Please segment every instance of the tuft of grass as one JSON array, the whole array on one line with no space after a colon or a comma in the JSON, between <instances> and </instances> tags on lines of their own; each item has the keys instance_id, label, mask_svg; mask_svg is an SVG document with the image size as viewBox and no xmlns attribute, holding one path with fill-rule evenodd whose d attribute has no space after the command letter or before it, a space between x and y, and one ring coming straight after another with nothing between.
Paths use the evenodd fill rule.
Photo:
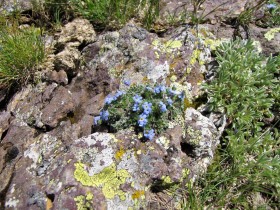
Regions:
<instances>
[{"instance_id":1,"label":"tuft of grass","mask_svg":"<svg viewBox=\"0 0 280 210\"><path fill-rule=\"evenodd\" d=\"M255 20L255 12L261 8L266 4L268 3L268 0L258 0L253 7L249 2L246 6L245 4L245 10L240 13L235 22L236 34L237 37L241 37L240 28L241 27L245 30L246 34L246 36L247 40L250 36L249 28L249 24L254 20Z\"/></svg>"},{"instance_id":2,"label":"tuft of grass","mask_svg":"<svg viewBox=\"0 0 280 210\"><path fill-rule=\"evenodd\" d=\"M209 103L213 111L224 110L228 118L228 125L215 159L205 175L194 183L189 185L186 200L184 203L184 209L246 209L271 208L276 209L280 202L280 137L278 129L280 128L279 83L280 56L266 58L261 56L256 50L252 41L245 41L238 39L220 46L217 51L217 60L219 64L216 79L209 84L205 86L209 99ZM263 202L255 201L255 194L261 195ZM266 119L274 119L269 122Z\"/></svg>"},{"instance_id":3,"label":"tuft of grass","mask_svg":"<svg viewBox=\"0 0 280 210\"><path fill-rule=\"evenodd\" d=\"M18 24L14 22L15 23L1 24L0 27L0 86L9 87L16 83L21 85L26 83L33 78L37 65L43 60L45 52L44 51L44 44L41 38L41 32L38 28L31 27L23 29L19 29Z\"/></svg>"},{"instance_id":4,"label":"tuft of grass","mask_svg":"<svg viewBox=\"0 0 280 210\"><path fill-rule=\"evenodd\" d=\"M68 0L31 0L33 8L32 13L33 11L33 19L34 17L36 23L41 27L51 27L55 29L59 29L61 27L62 23L67 22L73 16L73 12L70 5Z\"/></svg>"},{"instance_id":5,"label":"tuft of grass","mask_svg":"<svg viewBox=\"0 0 280 210\"><path fill-rule=\"evenodd\" d=\"M110 28L118 28L124 24L130 19L138 16L138 14L144 10L144 19L143 21L144 25L149 27L153 21L157 17L159 10L159 0L98 0L100 1L92 0L82 0L84 1L76 0L70 0L71 6L78 14L88 19L92 22L97 26L101 28L109 27Z\"/></svg>"}]
</instances>

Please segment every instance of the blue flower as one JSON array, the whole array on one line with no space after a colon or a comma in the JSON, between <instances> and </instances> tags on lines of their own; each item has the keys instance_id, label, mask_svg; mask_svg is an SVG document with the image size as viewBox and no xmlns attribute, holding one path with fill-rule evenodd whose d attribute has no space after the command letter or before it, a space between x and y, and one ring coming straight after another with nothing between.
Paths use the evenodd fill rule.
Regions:
<instances>
[{"instance_id":1,"label":"blue flower","mask_svg":"<svg viewBox=\"0 0 280 210\"><path fill-rule=\"evenodd\" d=\"M277 6L274 4L268 4L265 6L269 9L275 9Z\"/></svg>"},{"instance_id":2,"label":"blue flower","mask_svg":"<svg viewBox=\"0 0 280 210\"><path fill-rule=\"evenodd\" d=\"M166 87L165 86L161 86L160 89L160 91L164 93L165 91L166 93Z\"/></svg>"},{"instance_id":3,"label":"blue flower","mask_svg":"<svg viewBox=\"0 0 280 210\"><path fill-rule=\"evenodd\" d=\"M130 86L131 82L130 80L124 80L124 84L127 86Z\"/></svg>"},{"instance_id":4,"label":"blue flower","mask_svg":"<svg viewBox=\"0 0 280 210\"><path fill-rule=\"evenodd\" d=\"M154 92L157 94L159 94L161 92L160 87L161 86L158 86L154 88Z\"/></svg>"},{"instance_id":5,"label":"blue flower","mask_svg":"<svg viewBox=\"0 0 280 210\"><path fill-rule=\"evenodd\" d=\"M185 94L183 90L178 96L180 99L184 99L185 98Z\"/></svg>"},{"instance_id":6,"label":"blue flower","mask_svg":"<svg viewBox=\"0 0 280 210\"><path fill-rule=\"evenodd\" d=\"M173 89L168 89L168 93L172 96L178 95L181 93L179 91L171 90Z\"/></svg>"},{"instance_id":7,"label":"blue flower","mask_svg":"<svg viewBox=\"0 0 280 210\"><path fill-rule=\"evenodd\" d=\"M132 110L135 112L140 110L138 102L137 104L136 102L133 106Z\"/></svg>"},{"instance_id":8,"label":"blue flower","mask_svg":"<svg viewBox=\"0 0 280 210\"><path fill-rule=\"evenodd\" d=\"M94 116L94 125L98 125L100 120L101 120L101 117L100 116L96 116L95 118Z\"/></svg>"},{"instance_id":9,"label":"blue flower","mask_svg":"<svg viewBox=\"0 0 280 210\"><path fill-rule=\"evenodd\" d=\"M152 109L152 103L145 102L142 106L142 107L144 110L144 114L149 115L151 113Z\"/></svg>"},{"instance_id":10,"label":"blue flower","mask_svg":"<svg viewBox=\"0 0 280 210\"><path fill-rule=\"evenodd\" d=\"M167 101L168 105L172 105L173 103L172 99L168 98Z\"/></svg>"},{"instance_id":11,"label":"blue flower","mask_svg":"<svg viewBox=\"0 0 280 210\"><path fill-rule=\"evenodd\" d=\"M166 106L161 100L159 103L161 113L162 112L166 112L167 110Z\"/></svg>"},{"instance_id":12,"label":"blue flower","mask_svg":"<svg viewBox=\"0 0 280 210\"><path fill-rule=\"evenodd\" d=\"M159 94L161 92L165 93L164 92L166 91L166 87L162 85L158 85L158 86L154 88L154 92L157 94Z\"/></svg>"},{"instance_id":13,"label":"blue flower","mask_svg":"<svg viewBox=\"0 0 280 210\"><path fill-rule=\"evenodd\" d=\"M125 92L123 91L118 90L116 94L114 95L113 100L116 100L121 96L125 94Z\"/></svg>"},{"instance_id":14,"label":"blue flower","mask_svg":"<svg viewBox=\"0 0 280 210\"><path fill-rule=\"evenodd\" d=\"M105 104L108 105L112 103L114 101L114 97L110 95L108 95L105 99Z\"/></svg>"},{"instance_id":15,"label":"blue flower","mask_svg":"<svg viewBox=\"0 0 280 210\"><path fill-rule=\"evenodd\" d=\"M153 88L149 87L146 87L146 89L154 93L154 92Z\"/></svg>"},{"instance_id":16,"label":"blue flower","mask_svg":"<svg viewBox=\"0 0 280 210\"><path fill-rule=\"evenodd\" d=\"M107 121L109 116L109 112L106 110L102 110L100 113L101 119L105 121Z\"/></svg>"},{"instance_id":17,"label":"blue flower","mask_svg":"<svg viewBox=\"0 0 280 210\"><path fill-rule=\"evenodd\" d=\"M138 124L140 127L144 127L147 123L148 122L147 118L147 114L146 116L143 112L139 117Z\"/></svg>"},{"instance_id":18,"label":"blue flower","mask_svg":"<svg viewBox=\"0 0 280 210\"><path fill-rule=\"evenodd\" d=\"M144 133L144 137L150 139L148 140L152 140L154 137L155 136L154 129L152 129L148 131L145 130Z\"/></svg>"},{"instance_id":19,"label":"blue flower","mask_svg":"<svg viewBox=\"0 0 280 210\"><path fill-rule=\"evenodd\" d=\"M134 102L139 104L140 103L142 102L142 97L138 95L135 95L133 98Z\"/></svg>"}]
</instances>

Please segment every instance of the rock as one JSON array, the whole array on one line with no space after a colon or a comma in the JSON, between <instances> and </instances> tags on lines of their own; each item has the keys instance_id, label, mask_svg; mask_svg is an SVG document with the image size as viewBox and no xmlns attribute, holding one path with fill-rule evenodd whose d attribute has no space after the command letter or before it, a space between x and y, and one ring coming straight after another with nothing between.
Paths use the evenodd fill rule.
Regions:
<instances>
[{"instance_id":1,"label":"rock","mask_svg":"<svg viewBox=\"0 0 280 210\"><path fill-rule=\"evenodd\" d=\"M0 139L4 138L2 137L3 133L7 131L9 127L10 123L11 115L9 112L6 111L2 112L0 114Z\"/></svg>"},{"instance_id":2,"label":"rock","mask_svg":"<svg viewBox=\"0 0 280 210\"><path fill-rule=\"evenodd\" d=\"M14 12L14 11L18 11L22 12L31 10L32 8L32 0L16 0L18 1L10 0L0 1L0 13L5 13L3 14L9 13L7 14Z\"/></svg>"},{"instance_id":3,"label":"rock","mask_svg":"<svg viewBox=\"0 0 280 210\"><path fill-rule=\"evenodd\" d=\"M155 193L160 193L171 188L177 189L184 180L195 179L194 173L200 170L205 170L209 163L204 160L213 157L213 153L218 142L215 138L217 131L208 118L204 117L198 112L190 108L186 112L186 128L192 128L200 142L190 139L191 133L187 133L187 138L183 138L183 127L176 126L157 138L153 141L142 143L133 131L127 130L121 131L114 135L106 133L97 133L72 141L71 147L64 147L60 137L54 137L54 130L46 134L33 138L25 148L24 155L17 163L14 177L6 194L5 207L14 204L14 208L22 209L34 207L45 209L47 197L51 198L51 203L54 209L76 209L80 207L85 207L97 209L126 209L138 207L146 208L151 205L155 205L162 209L162 204L159 199L155 199ZM179 199L176 193L172 195L165 194L166 199L173 199L170 205L174 208ZM188 154L184 149L186 143L197 143L188 150L194 149L195 158ZM69 135L74 135L70 130ZM198 162L206 163L199 165ZM85 123L88 118L84 118Z\"/></svg>"},{"instance_id":4,"label":"rock","mask_svg":"<svg viewBox=\"0 0 280 210\"><path fill-rule=\"evenodd\" d=\"M66 72L63 70L58 71L60 72L53 71L47 72L46 76L46 80L52 82L56 82L58 84L64 85L68 84L68 80Z\"/></svg>"},{"instance_id":5,"label":"rock","mask_svg":"<svg viewBox=\"0 0 280 210\"><path fill-rule=\"evenodd\" d=\"M220 133L215 126L211 120L204 116L199 112L192 108L188 108L185 113L186 135L182 142L184 150L188 155L196 159L197 160L191 164L196 164L191 166L193 168L192 173L192 179L196 179L200 174L206 171L207 167L211 162L214 156L214 152L216 148L219 143Z\"/></svg>"},{"instance_id":6,"label":"rock","mask_svg":"<svg viewBox=\"0 0 280 210\"><path fill-rule=\"evenodd\" d=\"M141 84L146 82L153 83L157 83L169 84L173 82L180 82L178 83L188 82L192 87L189 95L191 95L190 101L195 97L201 94L199 86L203 81L203 73L205 73L205 63L211 61L210 47L215 44L215 39L214 35L207 31L206 27L200 29L200 34L198 39L194 29L181 27L169 31L168 35L162 38L141 28L132 22L117 32L108 32L98 37L96 43L90 45L93 49L100 51L93 54L87 49L83 51L83 55L87 58L86 66L90 71L101 69L103 75L105 70L110 77L106 81L119 80L131 80L132 84ZM176 79L171 82L171 77ZM121 83L120 88L125 88ZM93 55L92 59L90 61L90 55ZM201 42L200 46L196 45Z\"/></svg>"},{"instance_id":7,"label":"rock","mask_svg":"<svg viewBox=\"0 0 280 210\"><path fill-rule=\"evenodd\" d=\"M177 87L185 91L190 101L198 95L205 70L205 63L211 60L209 43L214 42L214 36L204 28L199 28L200 38L196 38L194 29L181 27L172 30L164 37L160 37L143 29L131 22L117 32L107 32L99 36L96 42L87 46L82 52L86 59L86 66L77 69L81 51L85 43L94 42L93 34L80 38L85 29L71 33L76 26L70 23L69 29L61 30L65 38L59 39L55 49L54 62L57 71L50 71L46 76L47 82L25 87L15 95L9 104L6 112L14 116L3 118L3 130L6 131L1 144L8 144L10 149L0 149L0 157L4 157L0 165L3 169L3 188L1 197L6 208L21 209L51 209L77 209L81 208L102 209L118 209L141 208L146 209L153 205L157 210L165 207L160 199L173 200L168 204L171 210L180 202L181 196L176 190L190 180L195 180L209 165L218 142L218 131L211 121L193 109L186 109L186 120L181 119L181 124L171 122L171 127L152 141L142 142L133 130L124 130L114 134L99 132L91 134L93 117L98 114L104 103L104 96L121 88L126 88L121 82L125 79L130 79L132 84L161 83ZM174 189L174 194L165 193ZM4 178L12 174L12 179ZM70 81L66 81L66 73Z\"/></svg>"},{"instance_id":8,"label":"rock","mask_svg":"<svg viewBox=\"0 0 280 210\"><path fill-rule=\"evenodd\" d=\"M67 43L73 43L77 42L76 48L77 46L78 48L81 44L86 45L95 41L96 37L96 34L93 28L93 27L88 20L84 19L77 18L72 21L68 23L62 28L61 33L57 35L59 37L57 41L57 44L59 47L67 45Z\"/></svg>"},{"instance_id":9,"label":"rock","mask_svg":"<svg viewBox=\"0 0 280 210\"><path fill-rule=\"evenodd\" d=\"M41 119L42 123L46 125L51 128L53 128L57 126L61 120L62 120L67 117L67 114L74 111L74 105L73 100L71 94L71 92L65 88L60 86L55 92L53 97L48 105L42 109L42 115Z\"/></svg>"},{"instance_id":10,"label":"rock","mask_svg":"<svg viewBox=\"0 0 280 210\"><path fill-rule=\"evenodd\" d=\"M54 63L55 68L57 71L61 70L65 70L66 72L71 78L77 74L77 69L80 63L81 55L78 49L70 47L66 47L64 50L56 55L55 54Z\"/></svg>"}]
</instances>

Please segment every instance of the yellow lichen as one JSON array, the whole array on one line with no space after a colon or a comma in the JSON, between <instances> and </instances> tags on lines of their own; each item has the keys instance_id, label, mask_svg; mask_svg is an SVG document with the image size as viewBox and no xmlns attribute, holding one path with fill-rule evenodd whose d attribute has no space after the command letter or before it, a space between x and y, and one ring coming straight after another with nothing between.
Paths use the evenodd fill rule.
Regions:
<instances>
[{"instance_id":1,"label":"yellow lichen","mask_svg":"<svg viewBox=\"0 0 280 210\"><path fill-rule=\"evenodd\" d=\"M159 53L156 51L155 52L156 59L159 59L160 57Z\"/></svg>"},{"instance_id":2,"label":"yellow lichen","mask_svg":"<svg viewBox=\"0 0 280 210\"><path fill-rule=\"evenodd\" d=\"M264 37L269 41L270 41L275 37L275 33L276 33L280 32L280 28L274 28L265 33Z\"/></svg>"},{"instance_id":3,"label":"yellow lichen","mask_svg":"<svg viewBox=\"0 0 280 210\"><path fill-rule=\"evenodd\" d=\"M166 42L165 45L166 48L170 48L174 49L179 48L182 46L182 42L177 40L170 40Z\"/></svg>"},{"instance_id":4,"label":"yellow lichen","mask_svg":"<svg viewBox=\"0 0 280 210\"><path fill-rule=\"evenodd\" d=\"M123 148L121 148L116 152L115 157L117 161L121 160L121 159L125 152Z\"/></svg>"},{"instance_id":5,"label":"yellow lichen","mask_svg":"<svg viewBox=\"0 0 280 210\"><path fill-rule=\"evenodd\" d=\"M162 145L165 149L168 149L170 147L169 143L170 145L170 140L164 136L159 137L158 140L157 138L155 142L158 144Z\"/></svg>"},{"instance_id":6,"label":"yellow lichen","mask_svg":"<svg viewBox=\"0 0 280 210\"><path fill-rule=\"evenodd\" d=\"M170 78L170 79L171 82L175 82L177 79L178 78L174 75L173 74Z\"/></svg>"},{"instance_id":7,"label":"yellow lichen","mask_svg":"<svg viewBox=\"0 0 280 210\"><path fill-rule=\"evenodd\" d=\"M187 133L190 137L190 140L189 140L192 144L197 145L198 145L202 138L202 134L200 130L195 130L191 127L188 127L187 129Z\"/></svg>"},{"instance_id":8,"label":"yellow lichen","mask_svg":"<svg viewBox=\"0 0 280 210\"><path fill-rule=\"evenodd\" d=\"M195 50L194 50L191 57L190 62L191 65L194 65L199 58L201 53L201 51L197 49Z\"/></svg>"},{"instance_id":9,"label":"yellow lichen","mask_svg":"<svg viewBox=\"0 0 280 210\"><path fill-rule=\"evenodd\" d=\"M145 195L145 191L141 190L136 190L132 195L132 199L138 199Z\"/></svg>"},{"instance_id":10,"label":"yellow lichen","mask_svg":"<svg viewBox=\"0 0 280 210\"><path fill-rule=\"evenodd\" d=\"M89 210L93 209L90 201L86 199L86 196L82 195L78 195L80 196L75 197L74 200L76 203L77 208L75 209L80 210Z\"/></svg>"},{"instance_id":11,"label":"yellow lichen","mask_svg":"<svg viewBox=\"0 0 280 210\"><path fill-rule=\"evenodd\" d=\"M186 98L184 100L184 110L185 110L190 107L194 107L194 105L192 101L191 101Z\"/></svg>"},{"instance_id":12,"label":"yellow lichen","mask_svg":"<svg viewBox=\"0 0 280 210\"><path fill-rule=\"evenodd\" d=\"M107 199L113 199L116 195L117 197L118 195L121 200L125 200L126 196L125 197L125 192L119 189L120 185L125 183L126 179L131 176L129 174L126 170L122 169L120 170L116 170L116 166L114 163L111 165L105 168L99 173L92 176L89 176L88 172L85 170L85 166L83 163L77 162L76 164L75 162L75 167L74 176L76 180L82 183L82 185L86 186L101 187L104 195Z\"/></svg>"},{"instance_id":13,"label":"yellow lichen","mask_svg":"<svg viewBox=\"0 0 280 210\"><path fill-rule=\"evenodd\" d=\"M159 44L159 39L158 41L157 39L153 41L152 44L152 45L157 47Z\"/></svg>"},{"instance_id":14,"label":"yellow lichen","mask_svg":"<svg viewBox=\"0 0 280 210\"><path fill-rule=\"evenodd\" d=\"M172 182L171 178L168 176L162 176L162 178L161 178L164 184L171 184Z\"/></svg>"},{"instance_id":15,"label":"yellow lichen","mask_svg":"<svg viewBox=\"0 0 280 210\"><path fill-rule=\"evenodd\" d=\"M87 192L86 199L87 200L89 201L92 200L94 196L91 192Z\"/></svg>"},{"instance_id":16,"label":"yellow lichen","mask_svg":"<svg viewBox=\"0 0 280 210\"><path fill-rule=\"evenodd\" d=\"M155 50L156 48L159 52L157 52L155 52L157 58L159 58L159 53L160 52L169 54L172 53L172 55L170 56L174 57L175 54L180 54L179 51L175 52L174 50L180 48L182 46L182 42L177 40L170 40L163 44L164 43L162 43L157 39L153 41L152 44L155 48Z\"/></svg>"}]
</instances>

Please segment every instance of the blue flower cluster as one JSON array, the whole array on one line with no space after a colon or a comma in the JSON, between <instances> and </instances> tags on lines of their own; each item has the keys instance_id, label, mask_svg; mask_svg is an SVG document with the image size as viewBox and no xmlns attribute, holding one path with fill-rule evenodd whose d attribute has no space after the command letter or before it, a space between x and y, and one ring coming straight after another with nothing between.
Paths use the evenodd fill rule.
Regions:
<instances>
[{"instance_id":1,"label":"blue flower cluster","mask_svg":"<svg viewBox=\"0 0 280 210\"><path fill-rule=\"evenodd\" d=\"M155 134L154 129L149 129L151 130L145 130L144 133L144 137L150 139L148 140L152 140L154 138Z\"/></svg>"},{"instance_id":2,"label":"blue flower cluster","mask_svg":"<svg viewBox=\"0 0 280 210\"><path fill-rule=\"evenodd\" d=\"M161 100L159 103L160 111L162 112L166 112L167 110L166 106Z\"/></svg>"},{"instance_id":3,"label":"blue flower cluster","mask_svg":"<svg viewBox=\"0 0 280 210\"><path fill-rule=\"evenodd\" d=\"M154 89L154 93L158 94L162 92L163 93L167 92L166 91L166 87L162 85L158 85L160 86L156 86Z\"/></svg>"},{"instance_id":4,"label":"blue flower cluster","mask_svg":"<svg viewBox=\"0 0 280 210\"><path fill-rule=\"evenodd\" d=\"M268 4L265 6L269 9L275 9L277 6L274 4Z\"/></svg>"},{"instance_id":5,"label":"blue flower cluster","mask_svg":"<svg viewBox=\"0 0 280 210\"><path fill-rule=\"evenodd\" d=\"M106 104L104 105L109 105L110 104L114 101L115 101L123 95L126 93L123 91L118 90L114 96L110 95L108 95L105 99L104 103Z\"/></svg>"},{"instance_id":6,"label":"blue flower cluster","mask_svg":"<svg viewBox=\"0 0 280 210\"><path fill-rule=\"evenodd\" d=\"M152 140L157 132L160 132L168 127L168 121L174 118L179 111L173 112L173 110L183 110L182 105L182 100L185 97L184 92L178 91L163 85L159 85L152 87L140 85L131 85L130 80L124 80L123 82L125 86L130 86L126 92L119 90L113 95L108 95L105 99L104 104L104 108L101 110L100 115L94 118L94 126L103 123L111 126L113 129L118 130L128 127L132 125L136 126L139 130L143 132L143 137L147 139Z\"/></svg>"},{"instance_id":7,"label":"blue flower cluster","mask_svg":"<svg viewBox=\"0 0 280 210\"><path fill-rule=\"evenodd\" d=\"M118 90L115 95L109 95L105 98L104 103L105 105L109 105L113 102L119 99L121 96L125 94L125 92L123 91ZM109 114L108 110L103 110L100 112L100 116L98 116L94 117L94 125L98 125L101 121L105 121L104 122L108 121L109 118Z\"/></svg>"},{"instance_id":8,"label":"blue flower cluster","mask_svg":"<svg viewBox=\"0 0 280 210\"><path fill-rule=\"evenodd\" d=\"M141 96L137 95L136 94L133 98L134 101L133 110L135 112L140 110L139 104L141 103L143 98Z\"/></svg>"}]
</instances>

